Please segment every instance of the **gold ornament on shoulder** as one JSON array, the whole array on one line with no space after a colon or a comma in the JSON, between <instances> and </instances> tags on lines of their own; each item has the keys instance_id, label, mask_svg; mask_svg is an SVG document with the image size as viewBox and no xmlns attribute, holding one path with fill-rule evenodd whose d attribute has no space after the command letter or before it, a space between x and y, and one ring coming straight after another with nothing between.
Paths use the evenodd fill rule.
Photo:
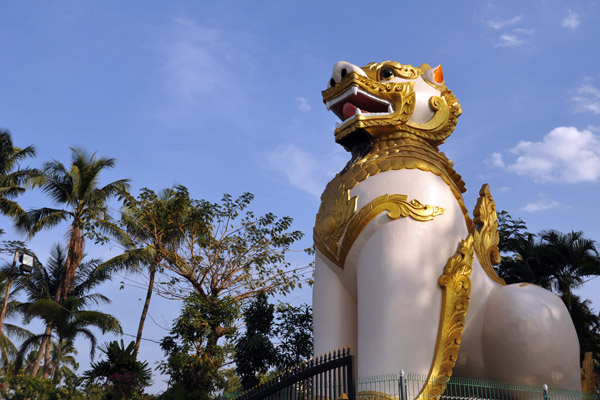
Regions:
<instances>
[{"instance_id":1,"label":"gold ornament on shoulder","mask_svg":"<svg viewBox=\"0 0 600 400\"><path fill-rule=\"evenodd\" d=\"M399 194L391 195L386 194L378 197L362 208L356 213L357 196L350 198L349 189L345 197L327 198L323 198L322 209L318 212L314 232L315 244L317 249L342 269L349 251L363 229L378 215L386 211L389 219L394 220L399 218L408 217L418 221L429 221L442 214L444 209L430 205L424 205L416 199L409 201L408 196Z\"/></svg>"}]
</instances>

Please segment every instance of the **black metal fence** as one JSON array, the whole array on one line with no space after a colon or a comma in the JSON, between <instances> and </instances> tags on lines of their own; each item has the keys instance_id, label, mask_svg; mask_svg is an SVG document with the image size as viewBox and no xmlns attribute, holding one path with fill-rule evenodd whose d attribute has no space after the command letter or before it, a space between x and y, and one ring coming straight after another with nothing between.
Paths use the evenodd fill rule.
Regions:
<instances>
[{"instance_id":1,"label":"black metal fence","mask_svg":"<svg viewBox=\"0 0 600 400\"><path fill-rule=\"evenodd\" d=\"M238 396L235 400L257 400L261 399L274 400L296 400L343 399L356 400L355 385L353 380L352 359L349 348L344 348L313 359L307 362L291 367L268 382L251 389Z\"/></svg>"}]
</instances>

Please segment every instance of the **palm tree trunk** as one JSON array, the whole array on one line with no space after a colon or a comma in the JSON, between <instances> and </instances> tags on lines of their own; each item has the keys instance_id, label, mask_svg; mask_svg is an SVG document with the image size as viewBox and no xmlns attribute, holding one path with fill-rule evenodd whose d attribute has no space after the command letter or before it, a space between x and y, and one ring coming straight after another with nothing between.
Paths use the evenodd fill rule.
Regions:
<instances>
[{"instance_id":1,"label":"palm tree trunk","mask_svg":"<svg viewBox=\"0 0 600 400\"><path fill-rule=\"evenodd\" d=\"M2 330L3 324L6 313L7 306L11 288L15 276L14 271L18 258L19 253L16 250L14 256L10 273L8 280L8 283L2 309L0 316L0 333Z\"/></svg>"},{"instance_id":2,"label":"palm tree trunk","mask_svg":"<svg viewBox=\"0 0 600 400\"><path fill-rule=\"evenodd\" d=\"M56 370L54 376L54 382L55 384L59 384L61 379L60 374L60 362L62 355L62 342L63 342L62 338L59 338L57 352L57 359L55 365Z\"/></svg>"},{"instance_id":3,"label":"palm tree trunk","mask_svg":"<svg viewBox=\"0 0 600 400\"><path fill-rule=\"evenodd\" d=\"M138 353L139 347L141 342L143 329L150 302L153 291L154 281L155 279L156 267L151 265L150 269L150 273L149 282L148 286L147 293L143 309L140 319L137 335L136 337L135 352L136 358Z\"/></svg>"},{"instance_id":4,"label":"palm tree trunk","mask_svg":"<svg viewBox=\"0 0 600 400\"><path fill-rule=\"evenodd\" d=\"M45 335L40 346L33 369L31 375L34 378L38 373L42 358L44 356L46 348L47 348L50 341L50 337L52 330L52 325L47 323L44 335Z\"/></svg>"},{"instance_id":5,"label":"palm tree trunk","mask_svg":"<svg viewBox=\"0 0 600 400\"><path fill-rule=\"evenodd\" d=\"M50 370L50 348L51 342L52 341L48 340L47 345L45 349L44 356L43 379L48 379Z\"/></svg>"},{"instance_id":6,"label":"palm tree trunk","mask_svg":"<svg viewBox=\"0 0 600 400\"><path fill-rule=\"evenodd\" d=\"M56 372L56 367L57 365L55 360L52 364L52 368L50 372L50 376L53 380L54 379Z\"/></svg>"},{"instance_id":7,"label":"palm tree trunk","mask_svg":"<svg viewBox=\"0 0 600 400\"><path fill-rule=\"evenodd\" d=\"M64 282L65 282L62 297L63 299L67 297L73 286L76 274L77 266L80 264L83 257L83 251L84 243L83 230L74 223L71 227L71 233L68 246L68 251L66 263L66 272Z\"/></svg>"}]
</instances>

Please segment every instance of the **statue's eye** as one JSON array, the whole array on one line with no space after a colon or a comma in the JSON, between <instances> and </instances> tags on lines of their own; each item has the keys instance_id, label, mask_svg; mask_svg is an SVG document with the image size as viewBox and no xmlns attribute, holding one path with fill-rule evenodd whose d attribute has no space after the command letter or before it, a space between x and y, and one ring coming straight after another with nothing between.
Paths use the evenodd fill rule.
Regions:
<instances>
[{"instance_id":1,"label":"statue's eye","mask_svg":"<svg viewBox=\"0 0 600 400\"><path fill-rule=\"evenodd\" d=\"M393 69L389 68L385 68L381 70L380 75L381 79L388 79L394 76L394 72Z\"/></svg>"}]
</instances>

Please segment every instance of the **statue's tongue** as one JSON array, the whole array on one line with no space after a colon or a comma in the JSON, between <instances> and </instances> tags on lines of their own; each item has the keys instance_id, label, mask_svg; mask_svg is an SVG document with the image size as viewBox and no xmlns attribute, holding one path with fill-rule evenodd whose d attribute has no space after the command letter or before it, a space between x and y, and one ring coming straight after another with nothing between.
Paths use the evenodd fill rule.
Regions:
<instances>
[{"instance_id":1,"label":"statue's tongue","mask_svg":"<svg viewBox=\"0 0 600 400\"><path fill-rule=\"evenodd\" d=\"M343 107L342 112L344 119L347 119L355 115L356 109L359 108L355 106L349 102L346 102Z\"/></svg>"}]
</instances>

